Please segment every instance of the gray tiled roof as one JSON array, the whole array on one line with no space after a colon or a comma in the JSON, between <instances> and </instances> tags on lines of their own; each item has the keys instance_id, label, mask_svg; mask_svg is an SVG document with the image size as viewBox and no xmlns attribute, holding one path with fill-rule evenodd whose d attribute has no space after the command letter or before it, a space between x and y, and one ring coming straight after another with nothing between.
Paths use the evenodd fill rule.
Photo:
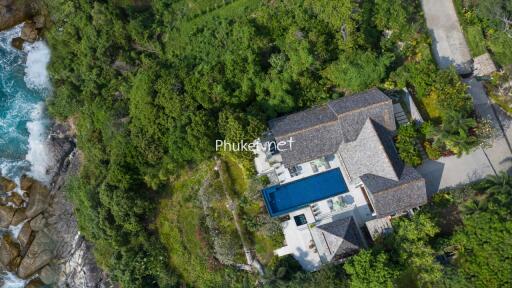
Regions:
<instances>
[{"instance_id":1,"label":"gray tiled roof","mask_svg":"<svg viewBox=\"0 0 512 288\"><path fill-rule=\"evenodd\" d=\"M271 120L269 126L277 141L285 141L292 137L295 142L292 150L281 153L284 165L288 167L316 159L326 155L335 153L340 144L354 141L369 117L390 131L396 131L395 122L393 117L392 102L385 94L375 88L362 93L346 96L317 107Z\"/></svg>"},{"instance_id":2,"label":"gray tiled roof","mask_svg":"<svg viewBox=\"0 0 512 288\"><path fill-rule=\"evenodd\" d=\"M303 111L273 119L269 121L269 126L272 132L275 137L280 137L295 133L302 131L306 129L311 129L317 126L337 120L336 115L328 106L324 105L311 108Z\"/></svg>"},{"instance_id":3,"label":"gray tiled roof","mask_svg":"<svg viewBox=\"0 0 512 288\"><path fill-rule=\"evenodd\" d=\"M328 104L334 112L338 115L354 111L365 108L369 106L382 103L391 101L391 99L383 93L383 92L376 88L372 88L363 92L358 93L340 98L332 101Z\"/></svg>"},{"instance_id":4,"label":"gray tiled roof","mask_svg":"<svg viewBox=\"0 0 512 288\"><path fill-rule=\"evenodd\" d=\"M359 136L355 141L340 146L339 153L351 180L360 178L369 193L375 210L379 216L385 216L405 211L409 209L423 205L427 202L427 198L425 182L419 173L413 168L409 166L405 166L401 160L395 148L389 131L371 119L368 119Z\"/></svg>"},{"instance_id":5,"label":"gray tiled roof","mask_svg":"<svg viewBox=\"0 0 512 288\"><path fill-rule=\"evenodd\" d=\"M330 262L335 256L350 256L363 247L362 241L358 231L355 222L352 217L348 217L342 219L318 226L317 226L315 231L319 234L321 241L321 246L322 244L328 253L326 256Z\"/></svg>"},{"instance_id":6,"label":"gray tiled roof","mask_svg":"<svg viewBox=\"0 0 512 288\"><path fill-rule=\"evenodd\" d=\"M289 167L338 152L352 181L359 178L368 190L371 201L378 215L383 216L399 213L426 203L427 199L425 181L415 169L403 165L394 146L392 137L396 129L393 112L392 101L378 89L371 89L364 92L344 97L330 102L324 105L269 121L270 128L277 141L287 141L291 136L294 141L291 150L280 152L284 166Z\"/></svg>"},{"instance_id":7,"label":"gray tiled roof","mask_svg":"<svg viewBox=\"0 0 512 288\"><path fill-rule=\"evenodd\" d=\"M276 137L276 141L287 141L291 136L294 142L293 142L290 150L280 152L284 165L288 167L316 159L328 155L335 153L340 145L342 139L337 122L334 121L312 129L304 130L290 136Z\"/></svg>"},{"instance_id":8,"label":"gray tiled roof","mask_svg":"<svg viewBox=\"0 0 512 288\"><path fill-rule=\"evenodd\" d=\"M391 215L407 211L409 209L423 205L427 203L427 197L425 180L415 169L406 165L398 182L378 176L370 174L363 175L361 179L368 191L374 208L379 217Z\"/></svg>"},{"instance_id":9,"label":"gray tiled roof","mask_svg":"<svg viewBox=\"0 0 512 288\"><path fill-rule=\"evenodd\" d=\"M370 174L393 180L398 181L402 172L403 166L393 145L391 137L386 129L375 122L372 119L368 118L358 137L355 141L341 145L338 151L344 163L348 173L352 180L359 178L363 175Z\"/></svg>"}]
</instances>

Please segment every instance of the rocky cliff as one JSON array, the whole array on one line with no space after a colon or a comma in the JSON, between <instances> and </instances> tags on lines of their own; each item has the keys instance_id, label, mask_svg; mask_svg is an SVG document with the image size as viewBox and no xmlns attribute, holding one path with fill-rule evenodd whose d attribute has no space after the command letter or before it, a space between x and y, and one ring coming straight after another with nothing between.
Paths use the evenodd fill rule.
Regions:
<instances>
[{"instance_id":1,"label":"rocky cliff","mask_svg":"<svg viewBox=\"0 0 512 288\"><path fill-rule=\"evenodd\" d=\"M98 268L94 260L90 246L79 233L77 223L73 213L73 205L67 200L65 189L67 181L74 175L78 173L81 160L80 152L76 149L72 135L68 133L70 127L65 124L57 124L53 127L49 142L55 165L50 169L51 180L48 186L26 176L22 176L18 190L15 182L0 176L0 228L16 227L20 228L17 238L10 233L5 233L0 240L0 268L10 271L25 279L32 279L27 287L41 287L46 284L55 287L112 287L107 275Z\"/></svg>"}]
</instances>

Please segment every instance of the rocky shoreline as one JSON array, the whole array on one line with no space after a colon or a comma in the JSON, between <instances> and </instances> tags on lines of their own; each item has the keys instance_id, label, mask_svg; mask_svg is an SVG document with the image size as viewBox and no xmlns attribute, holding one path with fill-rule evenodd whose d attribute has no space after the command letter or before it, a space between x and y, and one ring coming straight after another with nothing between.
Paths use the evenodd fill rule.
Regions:
<instances>
[{"instance_id":1,"label":"rocky shoreline","mask_svg":"<svg viewBox=\"0 0 512 288\"><path fill-rule=\"evenodd\" d=\"M18 190L16 183L4 177L0 177L0 227L6 229L13 226L22 226L16 238L10 233L3 234L0 240L0 270L12 272L22 279L30 279L26 287L42 287L47 284L56 287L112 287L107 275L98 268L92 255L90 246L79 233L77 223L73 213L73 206L66 198L65 186L70 177L78 173L82 157L80 153L76 148L73 136L69 134L70 129L69 124L60 123L53 126L49 141L55 164L49 172L51 176L49 187L27 176L22 176Z\"/></svg>"},{"instance_id":2,"label":"rocky shoreline","mask_svg":"<svg viewBox=\"0 0 512 288\"><path fill-rule=\"evenodd\" d=\"M81 154L75 144L75 130L70 120L65 123L56 123L52 126L48 141L49 149L53 157L53 165L48 169L49 183L42 183L24 175L19 182L19 187L15 182L0 175L0 277L0 287L3 287L2 279L6 270L27 281L26 287L114 287L106 275L96 264L91 246L80 234L74 213L73 205L67 200L65 188L70 177L78 174L82 159ZM20 37L14 38L10 44L20 50L25 42L35 42L45 30L49 18L40 1L22 0L0 0L0 31L8 29L23 23Z\"/></svg>"},{"instance_id":3,"label":"rocky shoreline","mask_svg":"<svg viewBox=\"0 0 512 288\"><path fill-rule=\"evenodd\" d=\"M20 37L12 38L12 46L21 50L24 42L28 42L32 43L38 39L39 35L46 26L47 13L43 6L39 1L21 0L0 0L0 31L6 30L19 24L24 23Z\"/></svg>"}]
</instances>

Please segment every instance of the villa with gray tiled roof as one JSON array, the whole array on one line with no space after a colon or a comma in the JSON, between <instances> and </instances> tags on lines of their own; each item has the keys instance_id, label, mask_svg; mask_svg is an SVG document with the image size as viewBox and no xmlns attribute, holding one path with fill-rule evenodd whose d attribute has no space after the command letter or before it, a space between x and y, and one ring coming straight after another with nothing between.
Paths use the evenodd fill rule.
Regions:
<instances>
[{"instance_id":1,"label":"villa with gray tiled roof","mask_svg":"<svg viewBox=\"0 0 512 288\"><path fill-rule=\"evenodd\" d=\"M278 142L292 140L293 145L286 149L262 149L256 153L255 165L259 174L268 176L272 183L262 191L269 214L281 220L286 244L274 252L279 255L292 254L306 270L317 270L321 265L336 261L341 261L367 245L364 229L373 230L368 234L375 235L375 227L390 228L389 219L407 212L426 203L427 199L425 180L414 168L406 165L400 160L393 141L396 130L392 100L377 88L340 98L310 109L271 120L265 140Z\"/></svg>"}]
</instances>

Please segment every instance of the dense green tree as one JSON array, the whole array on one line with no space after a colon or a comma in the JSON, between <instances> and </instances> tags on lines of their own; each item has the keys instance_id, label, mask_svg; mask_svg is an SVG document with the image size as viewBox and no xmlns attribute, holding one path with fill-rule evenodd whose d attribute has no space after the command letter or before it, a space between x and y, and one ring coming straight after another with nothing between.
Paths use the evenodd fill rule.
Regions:
<instances>
[{"instance_id":1,"label":"dense green tree","mask_svg":"<svg viewBox=\"0 0 512 288\"><path fill-rule=\"evenodd\" d=\"M394 282L398 275L398 271L394 270L393 266L388 259L388 257L385 253L381 252L379 254L375 254L368 250L363 250L349 260L343 267L350 278L349 282L349 286L353 288L366 288L364 287L375 288L387 287L389 288L394 287Z\"/></svg>"},{"instance_id":2,"label":"dense green tree","mask_svg":"<svg viewBox=\"0 0 512 288\"><path fill-rule=\"evenodd\" d=\"M442 267L434 258L435 254L434 250L428 245L427 241L439 232L439 228L435 225L429 217L423 214L414 217L410 220L402 218L395 223L396 230L393 238L396 251L399 253L400 261L404 268L405 273L420 287L432 287L439 281L442 276Z\"/></svg>"},{"instance_id":3,"label":"dense green tree","mask_svg":"<svg viewBox=\"0 0 512 288\"><path fill-rule=\"evenodd\" d=\"M324 75L329 79L337 86L351 92L358 92L380 83L387 75L387 69L393 58L392 54L387 54L379 57L373 52L356 52L349 54L343 54L337 61L332 64L324 71Z\"/></svg>"}]
</instances>

